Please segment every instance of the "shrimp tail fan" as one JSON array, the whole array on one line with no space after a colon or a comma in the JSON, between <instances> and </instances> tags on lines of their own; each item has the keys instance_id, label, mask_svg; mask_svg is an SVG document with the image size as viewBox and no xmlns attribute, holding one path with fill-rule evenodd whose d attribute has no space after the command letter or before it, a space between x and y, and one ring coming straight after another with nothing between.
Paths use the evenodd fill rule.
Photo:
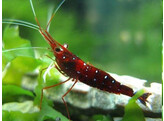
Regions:
<instances>
[{"instance_id":1,"label":"shrimp tail fan","mask_svg":"<svg viewBox=\"0 0 164 121\"><path fill-rule=\"evenodd\" d=\"M142 104L146 106L146 102L148 102L147 98L152 94L150 93L144 93L143 95L138 98L138 99Z\"/></svg>"}]
</instances>

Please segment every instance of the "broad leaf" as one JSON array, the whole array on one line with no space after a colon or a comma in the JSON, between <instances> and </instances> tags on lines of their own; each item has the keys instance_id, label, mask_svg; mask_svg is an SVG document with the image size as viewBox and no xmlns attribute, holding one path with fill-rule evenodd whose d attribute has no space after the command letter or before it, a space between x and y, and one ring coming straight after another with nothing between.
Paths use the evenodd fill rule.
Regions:
<instances>
[{"instance_id":1,"label":"broad leaf","mask_svg":"<svg viewBox=\"0 0 164 121\"><path fill-rule=\"evenodd\" d=\"M2 88L2 97L3 103L8 102L10 99L15 100L16 100L17 96L22 96L23 95L27 96L34 97L33 93L20 87L13 85L3 85Z\"/></svg>"},{"instance_id":2,"label":"broad leaf","mask_svg":"<svg viewBox=\"0 0 164 121\"><path fill-rule=\"evenodd\" d=\"M18 56L34 57L34 53L31 47L31 45L30 41L24 39L19 36L19 30L18 26L11 27L7 26L4 31L3 34L3 51L2 49L3 57L3 70L5 66L5 65L13 59Z\"/></svg>"},{"instance_id":3,"label":"broad leaf","mask_svg":"<svg viewBox=\"0 0 164 121\"><path fill-rule=\"evenodd\" d=\"M123 117L122 121L145 121L144 116L144 115L141 108L140 108L136 102L136 101L138 98L139 97L145 92L142 90L139 91L135 94L137 95L135 95L130 99L128 103L125 107L125 113Z\"/></svg>"},{"instance_id":4,"label":"broad leaf","mask_svg":"<svg viewBox=\"0 0 164 121\"><path fill-rule=\"evenodd\" d=\"M29 57L21 57L21 56L16 58L9 64L8 69L7 67L5 71L3 71L3 84L9 84L20 85L22 80L22 77L25 73L30 72L37 68L40 64L41 62L39 60Z\"/></svg>"}]
</instances>

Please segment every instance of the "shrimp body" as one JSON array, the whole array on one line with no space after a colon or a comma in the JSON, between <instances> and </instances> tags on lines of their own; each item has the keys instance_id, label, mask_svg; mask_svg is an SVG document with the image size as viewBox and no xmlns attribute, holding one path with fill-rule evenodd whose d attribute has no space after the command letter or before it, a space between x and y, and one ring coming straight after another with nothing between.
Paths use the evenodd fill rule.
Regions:
<instances>
[{"instance_id":1,"label":"shrimp body","mask_svg":"<svg viewBox=\"0 0 164 121\"><path fill-rule=\"evenodd\" d=\"M78 57L73 54L66 48L60 47L64 49L62 49L56 48L55 53L54 51L56 57L56 61L58 65L61 70L62 71L68 76L72 78L76 78L80 81L90 86L95 87L101 90L106 91L111 93L122 94L132 97L134 94L133 90L130 88L124 85L122 85L111 76L107 73L104 71L93 66L89 64L87 64Z\"/></svg>"},{"instance_id":2,"label":"shrimp body","mask_svg":"<svg viewBox=\"0 0 164 121\"><path fill-rule=\"evenodd\" d=\"M77 79L82 82L92 87L98 88L98 89L109 92L110 93L121 94L126 95L132 97L136 92L133 91L133 89L125 85L123 85L119 82L115 80L112 76L104 71L82 61L80 58L70 52L68 49L61 45L62 46L58 47L54 50L54 54L56 57L56 61L61 71L65 73L68 77L75 79ZM141 101L142 104L146 105L147 100L146 100L150 93L144 93L141 97L137 98Z\"/></svg>"},{"instance_id":3,"label":"shrimp body","mask_svg":"<svg viewBox=\"0 0 164 121\"><path fill-rule=\"evenodd\" d=\"M52 43L47 39L51 47L55 57L56 57L56 61L60 70L61 71L70 78L77 79L82 82L88 85L110 93L121 94L126 95L132 97L136 92L133 91L133 89L125 85L123 85L119 82L115 80L112 76L104 71L82 61L80 58L73 54L65 47L53 39L47 31L45 31L50 39L51 37ZM139 97L139 99L142 104L146 105L147 100L146 100L150 93L146 93Z\"/></svg>"}]
</instances>

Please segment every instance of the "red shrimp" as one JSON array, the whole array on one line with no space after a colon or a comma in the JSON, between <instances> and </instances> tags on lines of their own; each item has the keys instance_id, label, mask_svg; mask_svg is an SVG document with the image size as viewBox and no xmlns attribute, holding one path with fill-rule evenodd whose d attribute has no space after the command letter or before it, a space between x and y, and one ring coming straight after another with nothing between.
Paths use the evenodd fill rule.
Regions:
<instances>
[{"instance_id":1,"label":"red shrimp","mask_svg":"<svg viewBox=\"0 0 164 121\"><path fill-rule=\"evenodd\" d=\"M65 103L64 97L70 92L73 87L78 81L78 80L92 87L98 88L98 89L109 92L110 93L121 94L126 95L131 97L135 95L135 93L132 88L129 87L121 84L121 83L117 81L109 74L102 70L95 67L90 64L88 64L83 61L78 57L68 50L67 47L62 45L54 39L51 36L47 30L48 27L54 15L52 15L52 16L47 25L47 26L46 30L42 29L37 18L32 4L33 14L34 12L35 19L39 27L39 30L41 34L51 47L52 50L54 55L56 58L55 60L57 64L55 64L55 68L60 72L63 74L68 76L69 78L65 81L58 84L42 88L42 92L40 104L40 109L41 107L43 96L43 90L53 87L57 86L71 80L75 81L71 88L62 96L62 99L65 105L67 112L69 120L70 118L70 117L66 102ZM146 105L147 100L148 96L152 93L144 93L141 97L137 98L141 101L142 104Z\"/></svg>"}]
</instances>

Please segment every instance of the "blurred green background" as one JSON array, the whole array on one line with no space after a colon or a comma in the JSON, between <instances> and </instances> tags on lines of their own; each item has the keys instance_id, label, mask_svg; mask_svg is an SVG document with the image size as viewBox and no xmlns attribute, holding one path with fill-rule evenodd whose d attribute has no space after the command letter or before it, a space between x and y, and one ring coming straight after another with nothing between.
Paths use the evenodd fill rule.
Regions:
<instances>
[{"instance_id":1,"label":"blurred green background","mask_svg":"<svg viewBox=\"0 0 164 121\"><path fill-rule=\"evenodd\" d=\"M51 24L50 32L54 38L62 44L67 43L71 51L83 60L92 64L97 67L106 71L122 75L129 75L148 80L148 82L161 82L162 72L162 0L93 0L66 0L55 16ZM2 10L3 19L6 18L18 19L36 24L30 5L29 0L2 0ZM61 1L59 0L34 0L34 5L38 19L42 26L45 27L48 19L51 14L51 11L57 7ZM37 31L26 27L20 26L19 31L21 37L31 41L33 47L48 47L48 45ZM7 25L8 24L3 24L3 31ZM47 58L44 55L43 58ZM48 49L45 51L49 51Z\"/></svg>"}]
</instances>

